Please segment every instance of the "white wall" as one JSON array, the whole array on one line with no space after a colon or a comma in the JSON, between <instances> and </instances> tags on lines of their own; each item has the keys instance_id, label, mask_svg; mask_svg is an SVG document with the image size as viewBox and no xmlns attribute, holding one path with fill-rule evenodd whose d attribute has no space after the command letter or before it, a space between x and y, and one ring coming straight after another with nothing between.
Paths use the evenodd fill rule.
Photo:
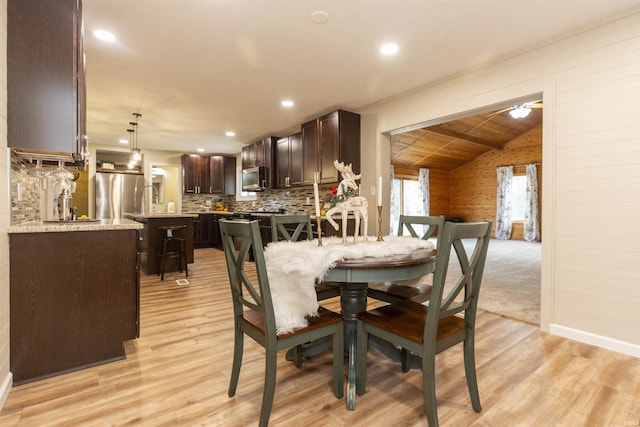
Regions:
<instances>
[{"instance_id":1,"label":"white wall","mask_svg":"<svg viewBox=\"0 0 640 427\"><path fill-rule=\"evenodd\" d=\"M10 172L9 157L7 147L7 45L6 33L7 13L7 0L0 0L0 51L0 200L6 200L0 204L0 408L2 408L12 386L12 376L10 372L10 327L9 304L10 282L8 237L6 230L10 223L10 211L11 207L10 194Z\"/></svg>"},{"instance_id":2,"label":"white wall","mask_svg":"<svg viewBox=\"0 0 640 427\"><path fill-rule=\"evenodd\" d=\"M368 116L363 134L375 134L373 139L363 138L363 162L377 157L377 170L388 181L389 171L388 138L384 133L422 122L437 121L449 116L537 93L543 93L543 140L542 233L543 237L541 329L571 338L640 357L640 201L640 50L640 10L629 16L553 44L361 111ZM389 206L389 191L385 189L383 205Z\"/></svg>"}]
</instances>

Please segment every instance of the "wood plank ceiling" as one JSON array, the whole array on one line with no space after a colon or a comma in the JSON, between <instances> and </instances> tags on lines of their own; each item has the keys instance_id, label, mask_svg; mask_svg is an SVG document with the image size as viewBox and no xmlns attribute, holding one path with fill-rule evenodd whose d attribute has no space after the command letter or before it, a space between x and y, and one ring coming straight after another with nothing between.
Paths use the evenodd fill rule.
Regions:
<instances>
[{"instance_id":1,"label":"wood plank ceiling","mask_svg":"<svg viewBox=\"0 0 640 427\"><path fill-rule=\"evenodd\" d=\"M475 159L479 156L491 150L501 150L511 140L541 125L542 121L542 106L541 102L535 102L529 116L519 119L514 119L509 115L510 108L502 110L464 118L432 126L391 135L391 164L411 169L424 168L451 171Z\"/></svg>"}]
</instances>

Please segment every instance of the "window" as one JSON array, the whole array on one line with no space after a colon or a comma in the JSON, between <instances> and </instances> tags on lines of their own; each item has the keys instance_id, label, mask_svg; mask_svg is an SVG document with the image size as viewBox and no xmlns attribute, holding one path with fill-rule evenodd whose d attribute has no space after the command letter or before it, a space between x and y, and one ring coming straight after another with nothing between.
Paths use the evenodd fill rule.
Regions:
<instances>
[{"instance_id":1,"label":"window","mask_svg":"<svg viewBox=\"0 0 640 427\"><path fill-rule=\"evenodd\" d=\"M397 227L400 215L425 215L422 203L422 197L419 184L417 180L405 179L393 179L392 186L392 201L390 223L390 235L397 235Z\"/></svg>"},{"instance_id":2,"label":"window","mask_svg":"<svg viewBox=\"0 0 640 427\"><path fill-rule=\"evenodd\" d=\"M512 221L524 221L526 208L526 184L527 180L525 175L518 176L513 176L511 184L511 217Z\"/></svg>"}]
</instances>

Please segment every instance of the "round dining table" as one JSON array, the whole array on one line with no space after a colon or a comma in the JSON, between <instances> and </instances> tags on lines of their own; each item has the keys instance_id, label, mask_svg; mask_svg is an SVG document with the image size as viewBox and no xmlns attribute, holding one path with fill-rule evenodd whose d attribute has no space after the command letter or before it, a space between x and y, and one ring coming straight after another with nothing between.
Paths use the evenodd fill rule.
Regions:
<instances>
[{"instance_id":1,"label":"round dining table","mask_svg":"<svg viewBox=\"0 0 640 427\"><path fill-rule=\"evenodd\" d=\"M355 409L356 381L356 350L357 314L367 310L367 290L369 282L378 282L408 280L418 278L433 272L435 268L437 253L436 249L418 249L409 254L380 257L371 257L338 261L332 268L328 270L323 278L324 281L340 283L340 302L344 323L345 348L348 354L347 409ZM399 351L387 348L379 348L384 354L399 361Z\"/></svg>"}]
</instances>

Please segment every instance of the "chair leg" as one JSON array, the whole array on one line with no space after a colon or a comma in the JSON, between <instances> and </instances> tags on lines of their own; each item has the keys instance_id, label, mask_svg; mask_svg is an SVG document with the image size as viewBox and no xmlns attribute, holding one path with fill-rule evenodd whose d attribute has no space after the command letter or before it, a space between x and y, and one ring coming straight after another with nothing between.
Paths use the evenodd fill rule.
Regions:
<instances>
[{"instance_id":1,"label":"chair leg","mask_svg":"<svg viewBox=\"0 0 640 427\"><path fill-rule=\"evenodd\" d=\"M343 324L340 323L336 332L333 337L333 389L335 397L339 399L344 396L344 339Z\"/></svg>"},{"instance_id":2,"label":"chair leg","mask_svg":"<svg viewBox=\"0 0 640 427\"><path fill-rule=\"evenodd\" d=\"M402 347L401 352L401 368L402 372L409 372L411 367L411 352L408 350Z\"/></svg>"},{"instance_id":3,"label":"chair leg","mask_svg":"<svg viewBox=\"0 0 640 427\"><path fill-rule=\"evenodd\" d=\"M423 387L425 410L427 417L429 427L438 427L437 403L435 389L435 353L432 348L427 354L423 354L422 366L423 374Z\"/></svg>"},{"instance_id":4,"label":"chair leg","mask_svg":"<svg viewBox=\"0 0 640 427\"><path fill-rule=\"evenodd\" d=\"M167 240L163 241L162 246L159 264L159 272L161 276L161 279L163 282L164 278L165 265L166 257L166 253L168 249L167 246L168 242L166 241Z\"/></svg>"},{"instance_id":5,"label":"chair leg","mask_svg":"<svg viewBox=\"0 0 640 427\"><path fill-rule=\"evenodd\" d=\"M234 351L231 376L229 388L228 392L228 396L231 397L235 395L236 390L242 361L243 349L243 343L244 339L243 332L236 327L234 341Z\"/></svg>"},{"instance_id":6,"label":"chair leg","mask_svg":"<svg viewBox=\"0 0 640 427\"><path fill-rule=\"evenodd\" d=\"M294 366L297 368L301 368L302 364L302 358L303 346L301 345L297 345L293 347L292 351Z\"/></svg>"},{"instance_id":7,"label":"chair leg","mask_svg":"<svg viewBox=\"0 0 640 427\"><path fill-rule=\"evenodd\" d=\"M467 383L473 408L477 412L481 412L481 405L479 395L476 373L474 350L474 337L470 335L464 342L464 361Z\"/></svg>"},{"instance_id":8,"label":"chair leg","mask_svg":"<svg viewBox=\"0 0 640 427\"><path fill-rule=\"evenodd\" d=\"M265 380L263 394L263 398L259 424L260 427L267 427L273 402L275 391L277 360L277 355L276 351L272 349L272 350L266 352L265 365Z\"/></svg>"}]
</instances>

